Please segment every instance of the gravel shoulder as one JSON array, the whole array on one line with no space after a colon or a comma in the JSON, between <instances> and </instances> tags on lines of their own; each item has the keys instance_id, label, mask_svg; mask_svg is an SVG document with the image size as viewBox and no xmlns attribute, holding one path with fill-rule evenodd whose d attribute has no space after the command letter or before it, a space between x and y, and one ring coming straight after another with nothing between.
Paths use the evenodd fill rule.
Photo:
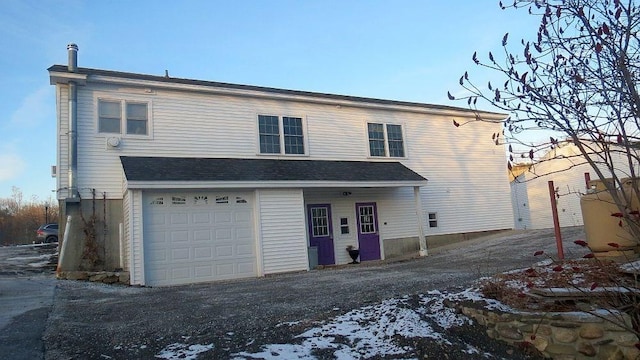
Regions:
<instances>
[{"instance_id":1,"label":"gravel shoulder","mask_svg":"<svg viewBox=\"0 0 640 360\"><path fill-rule=\"evenodd\" d=\"M84 282L58 281L55 291L55 299L44 333L45 359L103 359L154 358L170 345L178 343L211 344L212 348L199 355L201 359L250 358L236 355L240 353L260 353L267 344L294 344L303 342L299 334L355 309L376 305L386 300L405 297L405 306L417 305L421 295L434 291L457 291L471 286L478 278L504 271L528 266L541 260L532 256L535 251L542 250L549 254L555 254L555 241L551 230L512 231L433 249L428 257L391 262L342 266L307 272L284 274L253 279L161 288L110 286ZM411 350L402 356L386 356L377 358L435 358L462 359L485 358L487 352L497 358L525 358L528 354L487 338L483 328L470 325L452 329L448 333L450 344L417 337L404 337L391 340ZM579 257L583 254L571 242L584 236L582 227L563 229L566 258ZM335 355L325 348L314 353L315 358L333 359ZM459 348L466 344L479 348L484 353L470 354Z\"/></svg>"}]
</instances>

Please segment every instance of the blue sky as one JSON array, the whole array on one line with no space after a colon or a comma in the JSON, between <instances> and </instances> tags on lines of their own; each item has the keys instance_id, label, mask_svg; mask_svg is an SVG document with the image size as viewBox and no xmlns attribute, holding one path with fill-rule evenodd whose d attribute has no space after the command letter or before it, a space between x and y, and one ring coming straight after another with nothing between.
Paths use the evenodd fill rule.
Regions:
<instances>
[{"instance_id":1,"label":"blue sky","mask_svg":"<svg viewBox=\"0 0 640 360\"><path fill-rule=\"evenodd\" d=\"M13 185L20 188L26 199L36 195L40 201L52 198L55 180L50 177L50 166L56 162L55 92L49 81L46 69L53 64L67 64L66 44L73 42L79 45L78 66L159 75L167 69L172 77L177 77L368 97L449 105L465 107L467 102L450 102L445 94L462 92L457 79L467 70L483 84L493 76L497 83L501 78L483 72L470 60L474 50L483 55L490 51L499 52L502 37L507 31L514 40L535 35L538 19L527 14L526 10L500 10L497 0L428 0L368 1L344 0L292 1L288 0L184 1L140 1L0 0L0 76L2 80L0 108L0 128L4 141L0 142L0 198L10 197Z\"/></svg>"}]
</instances>

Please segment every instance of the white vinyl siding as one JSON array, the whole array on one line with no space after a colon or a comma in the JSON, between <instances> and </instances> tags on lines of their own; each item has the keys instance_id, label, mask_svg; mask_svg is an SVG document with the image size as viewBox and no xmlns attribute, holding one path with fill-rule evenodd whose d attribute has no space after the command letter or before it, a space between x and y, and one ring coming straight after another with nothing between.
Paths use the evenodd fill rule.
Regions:
<instances>
[{"instance_id":1,"label":"white vinyl siding","mask_svg":"<svg viewBox=\"0 0 640 360\"><path fill-rule=\"evenodd\" d=\"M57 103L58 111L57 115L58 119L57 139L58 143L57 152L57 174L56 179L57 199L63 199L67 197L68 193L65 189L67 189L69 185L67 173L69 166L69 138L67 134L69 133L69 118L68 85L58 84L56 87Z\"/></svg>"},{"instance_id":2,"label":"white vinyl siding","mask_svg":"<svg viewBox=\"0 0 640 360\"><path fill-rule=\"evenodd\" d=\"M131 191L126 191L123 196L123 230L121 243L123 247L120 252L123 257L121 261L124 266L124 270L130 270L131 266L130 262L131 256L131 241L130 237L131 233L132 212L131 199Z\"/></svg>"},{"instance_id":3,"label":"white vinyl siding","mask_svg":"<svg viewBox=\"0 0 640 360\"><path fill-rule=\"evenodd\" d=\"M530 213L530 206L527 185L525 181L525 175L521 173L515 180L511 182L511 189L512 205L514 213L514 229L531 229L532 227Z\"/></svg>"},{"instance_id":4,"label":"white vinyl siding","mask_svg":"<svg viewBox=\"0 0 640 360\"><path fill-rule=\"evenodd\" d=\"M559 146L548 154L549 158L558 157L551 160L546 160L535 165L528 171L517 178L522 183L512 182L512 195L514 199L514 212L517 218L518 214L529 223L516 221L516 228L521 229L525 227L535 229L552 228L554 225L552 216L548 182L552 180L560 195L557 200L558 218L561 227L583 225L583 221L580 203L580 196L586 192L586 186L584 173L590 173L591 179L598 179L594 171L579 154L579 150L575 145L567 143ZM614 156L614 162L620 164L620 169L628 168L625 159ZM620 171L619 176L623 177L627 176ZM515 197L519 201L515 204ZM525 202L527 206L523 206Z\"/></svg>"},{"instance_id":5,"label":"white vinyl siding","mask_svg":"<svg viewBox=\"0 0 640 360\"><path fill-rule=\"evenodd\" d=\"M138 190L129 191L130 212L129 219L130 223L129 246L129 261L130 281L132 285L145 285L144 266L144 257L143 240L142 236L143 232L143 208L142 191Z\"/></svg>"},{"instance_id":6,"label":"white vinyl siding","mask_svg":"<svg viewBox=\"0 0 640 360\"><path fill-rule=\"evenodd\" d=\"M471 123L469 129L457 128L451 124L451 119L444 116L423 116L423 121L405 121L405 134L411 134L406 139L406 149L410 157L401 163L428 179L427 185L421 188L421 202L425 211L425 221L427 212L438 212L438 228L429 228L425 222L425 231L427 235L437 235L513 228L513 213L511 205L509 180L506 167L505 147L493 145L491 138L494 133L501 131L501 125L497 123L477 122Z\"/></svg>"},{"instance_id":7,"label":"white vinyl siding","mask_svg":"<svg viewBox=\"0 0 640 360\"><path fill-rule=\"evenodd\" d=\"M387 124L390 119L403 125L405 157L400 159L403 164L429 180L428 185L421 188L425 231L432 235L513 228L513 219L505 161L505 148L492 144L491 135L501 130L500 123L474 123L458 128L452 127L451 118L463 121L460 116L446 113L435 114L386 109L361 108L348 106L339 107L312 103L193 92L154 89L149 93L133 88L93 84L78 87L78 186L84 199L91 196L85 189L95 188L98 193L106 192L108 198L121 198L122 170L119 156L223 157L244 158L280 158L285 155L263 155L256 152L259 148L257 114L304 114L306 160L337 160L378 161L369 156L367 123ZM106 148L104 136L96 136L94 100L98 98L124 98L153 103L149 110L153 121L153 139L123 138L118 148ZM61 91L60 140L66 141L68 114L63 110L67 104L66 91ZM439 220L438 229L428 229L426 221L426 211L438 213ZM62 141L59 174L66 174L68 167L65 161L66 147ZM66 185L67 176L58 176L62 188Z\"/></svg>"},{"instance_id":8,"label":"white vinyl siding","mask_svg":"<svg viewBox=\"0 0 640 360\"><path fill-rule=\"evenodd\" d=\"M263 273L268 274L293 271L307 270L309 266L307 252L305 217L303 194L302 189L286 189L282 190L257 190L257 196L258 200L262 249Z\"/></svg>"}]
</instances>

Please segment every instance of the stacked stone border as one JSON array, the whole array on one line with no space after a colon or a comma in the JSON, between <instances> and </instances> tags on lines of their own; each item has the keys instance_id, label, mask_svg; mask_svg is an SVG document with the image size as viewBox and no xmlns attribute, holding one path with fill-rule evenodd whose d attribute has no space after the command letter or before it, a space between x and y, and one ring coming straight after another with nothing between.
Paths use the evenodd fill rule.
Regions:
<instances>
[{"instance_id":1,"label":"stacked stone border","mask_svg":"<svg viewBox=\"0 0 640 360\"><path fill-rule=\"evenodd\" d=\"M83 271L61 271L56 274L57 279L70 280L77 280L103 283L108 284L117 284L130 285L130 273L125 271L115 272L99 271L95 272Z\"/></svg>"},{"instance_id":2,"label":"stacked stone border","mask_svg":"<svg viewBox=\"0 0 640 360\"><path fill-rule=\"evenodd\" d=\"M631 318L626 314L602 310L598 314L598 316L583 312L555 312L551 313L519 312L509 313L496 310L490 310L473 305L461 303L456 305L459 311L487 328L487 332L490 337L518 346L528 343L532 345L546 357L559 360L603 359L620 360L633 360L640 359L640 350L636 346L638 339L635 334L616 324L624 324L631 328Z\"/></svg>"}]
</instances>

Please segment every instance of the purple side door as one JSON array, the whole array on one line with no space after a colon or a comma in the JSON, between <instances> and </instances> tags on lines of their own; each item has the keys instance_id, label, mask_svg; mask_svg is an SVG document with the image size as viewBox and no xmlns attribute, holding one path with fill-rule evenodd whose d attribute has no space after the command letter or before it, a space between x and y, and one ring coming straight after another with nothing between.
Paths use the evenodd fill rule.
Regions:
<instances>
[{"instance_id":1,"label":"purple side door","mask_svg":"<svg viewBox=\"0 0 640 360\"><path fill-rule=\"evenodd\" d=\"M379 236L377 213L376 203L356 203L356 212L358 231L358 238L361 261L373 260L377 260L381 258Z\"/></svg>"},{"instance_id":2,"label":"purple side door","mask_svg":"<svg viewBox=\"0 0 640 360\"><path fill-rule=\"evenodd\" d=\"M318 265L330 265L335 264L334 244L333 239L333 233L331 217L331 208L330 204L314 204L307 207L308 211L309 241L311 247L317 247L318 253Z\"/></svg>"}]
</instances>

